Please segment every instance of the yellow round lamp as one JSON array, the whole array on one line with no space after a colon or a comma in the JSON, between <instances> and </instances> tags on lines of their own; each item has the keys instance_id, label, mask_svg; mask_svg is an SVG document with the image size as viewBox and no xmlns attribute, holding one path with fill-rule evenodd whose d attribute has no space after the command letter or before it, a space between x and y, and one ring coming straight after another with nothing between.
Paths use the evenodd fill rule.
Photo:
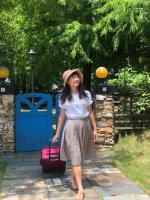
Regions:
<instances>
[{"instance_id":1,"label":"yellow round lamp","mask_svg":"<svg viewBox=\"0 0 150 200\"><path fill-rule=\"evenodd\" d=\"M0 79L3 78L7 78L9 75L9 70L5 67L0 67Z\"/></svg>"},{"instance_id":2,"label":"yellow round lamp","mask_svg":"<svg viewBox=\"0 0 150 200\"><path fill-rule=\"evenodd\" d=\"M108 74L108 70L104 67L100 67L96 69L96 77L99 78L106 78Z\"/></svg>"}]
</instances>

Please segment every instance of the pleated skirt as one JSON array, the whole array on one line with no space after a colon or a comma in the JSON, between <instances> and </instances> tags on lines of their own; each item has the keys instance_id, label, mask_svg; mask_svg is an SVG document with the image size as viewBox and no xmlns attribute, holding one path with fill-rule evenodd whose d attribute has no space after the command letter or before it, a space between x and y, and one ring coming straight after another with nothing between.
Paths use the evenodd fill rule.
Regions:
<instances>
[{"instance_id":1,"label":"pleated skirt","mask_svg":"<svg viewBox=\"0 0 150 200\"><path fill-rule=\"evenodd\" d=\"M96 158L96 150L94 144L92 133L92 127L90 121L91 120L87 117L88 118L78 119L67 119L65 124L62 137L61 146L60 159L65 161L70 160L73 166L74 165L80 165L82 164L84 160L95 160Z\"/></svg>"}]
</instances>

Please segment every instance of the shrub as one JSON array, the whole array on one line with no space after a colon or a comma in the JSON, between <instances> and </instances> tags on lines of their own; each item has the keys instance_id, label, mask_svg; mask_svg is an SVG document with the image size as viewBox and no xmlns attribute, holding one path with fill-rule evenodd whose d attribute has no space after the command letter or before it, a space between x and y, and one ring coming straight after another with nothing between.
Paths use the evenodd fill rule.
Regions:
<instances>
[{"instance_id":1,"label":"shrub","mask_svg":"<svg viewBox=\"0 0 150 200\"><path fill-rule=\"evenodd\" d=\"M138 72L132 67L126 67L122 69L116 74L116 78L108 81L109 85L113 86L114 87L121 93L127 93L134 94L133 111L138 114L140 114L149 110L150 108L150 73L148 72Z\"/></svg>"}]
</instances>

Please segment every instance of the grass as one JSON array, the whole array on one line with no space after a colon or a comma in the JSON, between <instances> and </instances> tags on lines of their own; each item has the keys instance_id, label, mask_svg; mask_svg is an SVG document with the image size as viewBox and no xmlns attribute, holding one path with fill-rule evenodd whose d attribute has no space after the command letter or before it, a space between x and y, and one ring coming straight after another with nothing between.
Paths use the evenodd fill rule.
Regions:
<instances>
[{"instance_id":1,"label":"grass","mask_svg":"<svg viewBox=\"0 0 150 200\"><path fill-rule=\"evenodd\" d=\"M6 162L1 162L0 160L0 193L1 191L1 184L3 180L5 171L7 164Z\"/></svg>"},{"instance_id":2,"label":"grass","mask_svg":"<svg viewBox=\"0 0 150 200\"><path fill-rule=\"evenodd\" d=\"M138 137L134 135L130 135L125 137L121 139L117 145L116 145L112 154L111 159L114 165L118 167L121 171L133 181L140 187L148 194L150 195L150 140L146 139L144 139L141 141L136 138Z\"/></svg>"}]
</instances>

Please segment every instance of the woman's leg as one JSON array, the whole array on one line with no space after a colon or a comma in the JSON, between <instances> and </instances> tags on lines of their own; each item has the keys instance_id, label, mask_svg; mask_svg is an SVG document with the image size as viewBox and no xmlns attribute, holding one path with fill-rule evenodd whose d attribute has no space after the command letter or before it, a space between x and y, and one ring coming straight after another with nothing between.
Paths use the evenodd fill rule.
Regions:
<instances>
[{"instance_id":1,"label":"woman's leg","mask_svg":"<svg viewBox=\"0 0 150 200\"><path fill-rule=\"evenodd\" d=\"M75 176L73 171L73 167L72 169L71 178L72 186L74 189L78 189L78 188Z\"/></svg>"},{"instance_id":2,"label":"woman's leg","mask_svg":"<svg viewBox=\"0 0 150 200\"><path fill-rule=\"evenodd\" d=\"M76 181L78 188L79 191L83 191L82 178L82 170L80 165L73 165L72 167L72 171Z\"/></svg>"}]
</instances>

